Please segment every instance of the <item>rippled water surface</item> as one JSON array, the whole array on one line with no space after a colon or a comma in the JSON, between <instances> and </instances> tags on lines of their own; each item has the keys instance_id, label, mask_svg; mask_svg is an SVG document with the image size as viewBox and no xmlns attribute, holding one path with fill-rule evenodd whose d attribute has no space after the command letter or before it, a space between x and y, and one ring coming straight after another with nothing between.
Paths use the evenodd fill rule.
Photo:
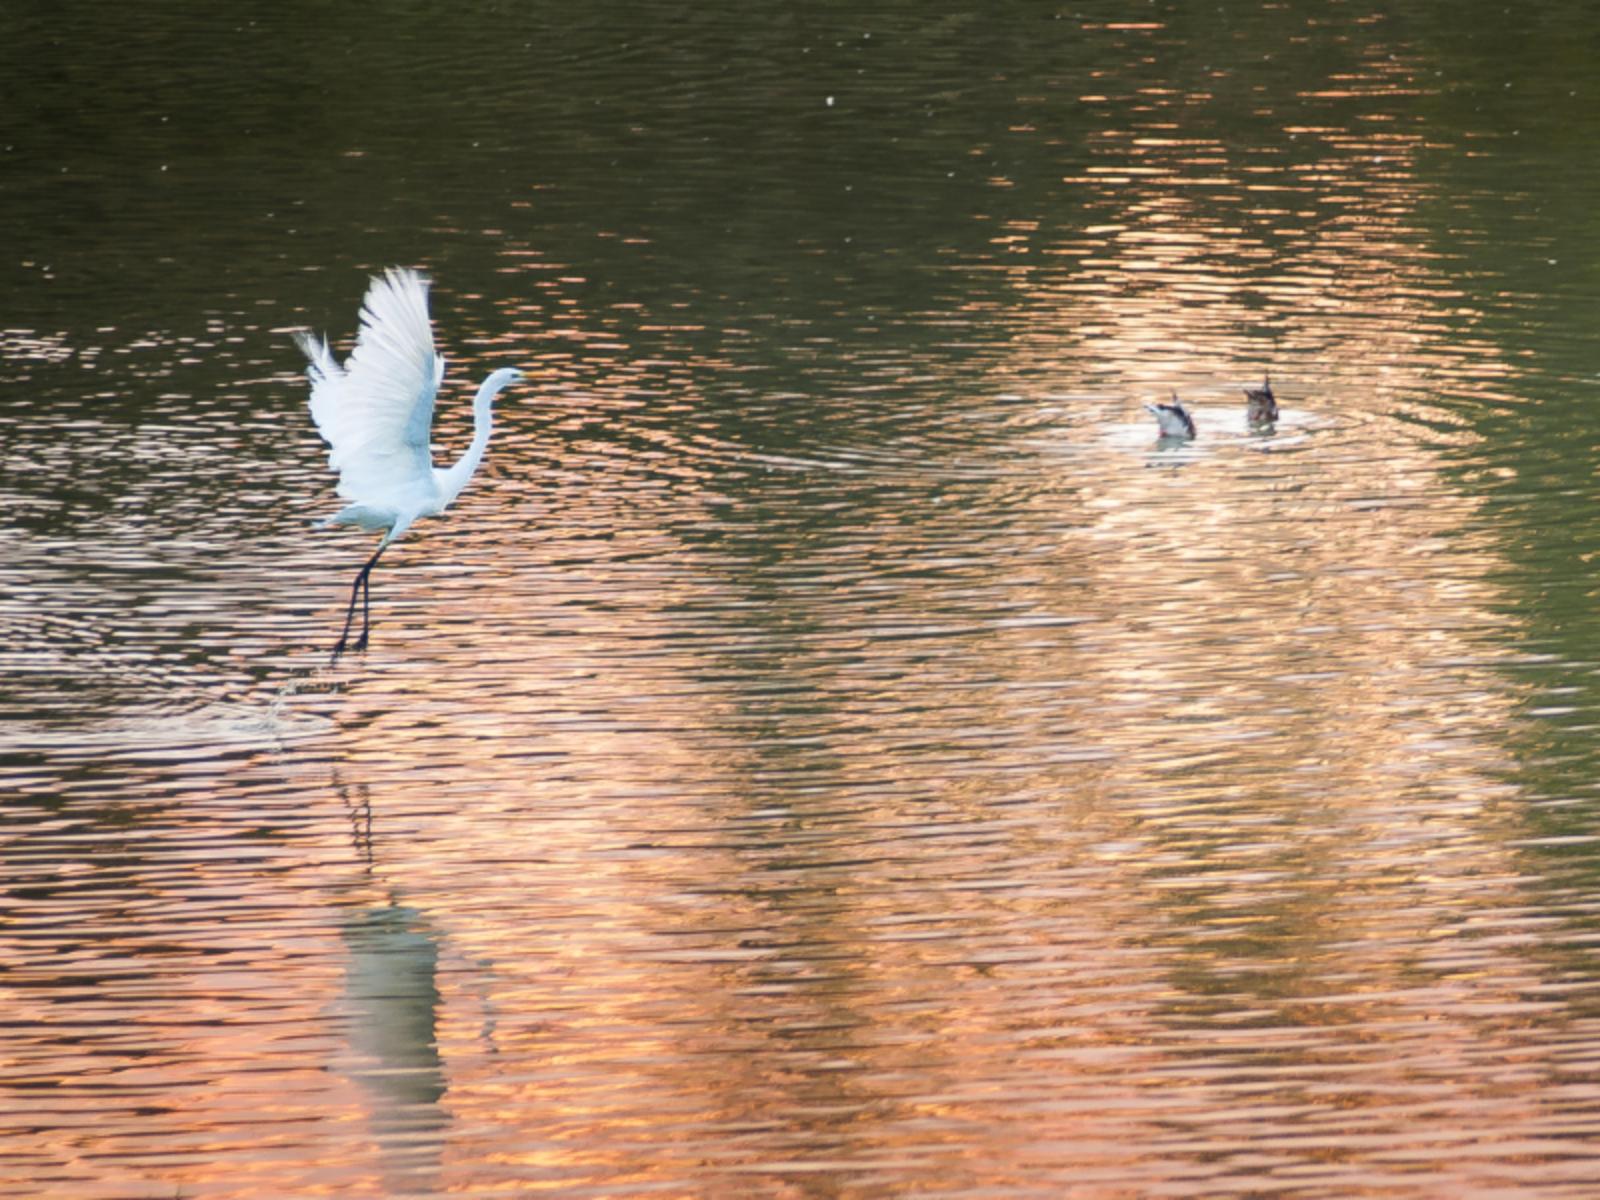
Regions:
<instances>
[{"instance_id":1,"label":"rippled water surface","mask_svg":"<svg viewBox=\"0 0 1600 1200\"><path fill-rule=\"evenodd\" d=\"M597 5L224 11L182 18L93 2L31 12L0 51L0 631L0 1192L21 1197L599 1196L744 1197L1591 1197L1600 1183L1600 699L1595 458L1600 302L1599 20L1575 2L1544 6L1508 32L1503 5L1110 4L1077 7ZM484 469L447 516L418 524L375 571L372 648L328 661L369 535L313 527L337 506L291 331L310 325L347 348L368 273L395 262L427 269L448 376L435 429L440 462L465 446L471 386L495 365L520 365ZM1141 406L1178 391L1200 436L1166 445ZM1246 427L1242 389L1270 373L1284 410L1274 430Z\"/></svg>"}]
</instances>

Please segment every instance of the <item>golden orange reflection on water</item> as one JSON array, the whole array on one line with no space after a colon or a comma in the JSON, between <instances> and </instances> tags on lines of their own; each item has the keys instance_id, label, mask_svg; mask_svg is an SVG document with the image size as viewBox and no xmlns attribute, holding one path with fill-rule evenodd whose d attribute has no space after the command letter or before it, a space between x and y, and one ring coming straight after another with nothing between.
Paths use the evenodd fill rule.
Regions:
<instances>
[{"instance_id":1,"label":"golden orange reflection on water","mask_svg":"<svg viewBox=\"0 0 1600 1200\"><path fill-rule=\"evenodd\" d=\"M462 630L457 603L475 610L474 671L404 671L377 719L342 731L344 768L364 775L373 813L405 812L417 779L471 780L426 812L426 838L373 836L374 868L472 969L481 999L441 989L435 1029L448 1088L443 1177L583 1181L739 1196L755 1176L983 1185L1066 1164L1109 1187L1158 1187L1180 1159L1253 1157L1264 1174L1316 1157L1353 1191L1391 1178L1364 1147L1404 1108L1406 1168L1472 1184L1496 1177L1469 1154L1540 1127L1539 1092L1555 1065L1529 1057L1522 1026L1549 1005L1515 926L1473 929L1492 895L1514 910L1517 869L1499 813L1513 700L1481 638L1496 609L1491 556L1471 539L1472 503L1449 488L1444 454L1462 435L1408 423L1438 364L1477 354L1470 374L1490 388L1503 369L1481 345L1427 345L1444 288L1405 219L1405 140L1383 136L1300 172L1306 183L1250 190L1248 203L1292 207L1297 191L1350 178L1355 151L1385 158L1380 200L1262 277L1260 244L1189 196L1184 143L1129 141L1132 168L1115 170L1118 217L1066 281L1037 268L1012 274L1019 343L997 377L1071 379L1110 369L1101 424L1135 421L1134 404L1175 383L1198 407L1204 436L1191 450L1155 452L1147 432L1113 435L1093 454L1070 443L1107 436L1077 418L1022 488L1003 457L949 509L864 509L761 565L674 541L723 499L717 468L669 441L608 466L579 449L559 515L502 570L434 600L440 641ZM1287 416L1273 437L1243 431L1238 386L1287 360L1316 370L1279 379ZM1497 1055L1524 1063L1489 1091L1454 1086ZM456 534L461 557L495 560L504 529ZM631 388L626 346L590 386ZM1281 1114L1276 1134L1239 1134L1241 1112ZM577 536L600 529L632 531L591 559ZM489 854L493 865L463 889L459 863ZM469 1034L480 1009L497 1013L491 1035ZM407 736L418 707L440 731ZM1265 304L1271 338L1248 335ZM1022 222L1007 237L1045 238Z\"/></svg>"},{"instance_id":2,"label":"golden orange reflection on water","mask_svg":"<svg viewBox=\"0 0 1600 1200\"><path fill-rule=\"evenodd\" d=\"M405 671L375 720L342 730L344 769L362 773L373 813L405 812L416 779L470 779L461 800L428 807L423 840L373 834L374 879L407 896L486 993L469 1003L442 987L436 1017L451 1130L439 1169L483 1176L742 1195L749 1176L983 1184L1062 1164L1124 1190L1169 1182L1173 1159L1254 1156L1266 1176L1312 1155L1354 1192L1391 1178L1364 1147L1404 1108L1406 1168L1478 1185L1496 1176L1469 1153L1540 1127L1539 1092L1552 1070L1524 1047L1523 1024L1549 1007L1517 926L1473 928L1492 895L1515 911L1501 737L1514 703L1482 636L1497 608L1491 555L1470 537L1473 503L1449 488L1445 455L1464 435L1411 423L1443 364L1491 389L1506 364L1437 330L1440 300L1455 301L1408 220L1407 136L1327 130L1328 160L1269 175L1230 168L1221 143L1106 134L1118 162L1085 174L1116 211L1088 249L1048 246L1043 221L1013 221L1004 235L1076 258L1071 274L1021 267L1008 274L1020 338L996 379L1109 377L1100 411L1068 421L1054 458L1031 426L1032 478L1019 487L1007 446L951 508L860 510L761 565L674 540L725 498L717 466L668 441L609 465L578 448L560 513L494 577L440 603L439 640L462 629L454 604L471 604L481 629L473 672ZM1103 434L1174 385L1197 406L1203 434L1191 450L1154 451L1148 432ZM1331 186L1349 218L1317 227L1266 273L1259 220L1284 224ZM1287 361L1301 370L1277 377L1287 413L1275 436L1245 432L1238 386ZM1491 1090L1454 1086L1495 1056L1522 1063ZM504 529L456 534L461 557L494 560ZM1242 1111L1278 1113L1287 1123L1266 1138L1237 1134ZM486 1041L468 1035L454 1003L498 1013ZM592 373L590 388L632 390L626 345L612 374ZM632 531L586 560L581 530ZM1235 185L1249 223L1200 192ZM493 866L463 889L459 864L487 851ZM567 338L607 343L572 309ZM666 371L703 379L723 364L689 360ZM419 706L440 732L406 735Z\"/></svg>"},{"instance_id":3,"label":"golden orange reflection on water","mask_svg":"<svg viewBox=\"0 0 1600 1200\"><path fill-rule=\"evenodd\" d=\"M1148 87L1094 138L1081 223L1041 210L1004 219L957 323L1002 348L966 374L921 361L949 415L860 441L846 418L800 447L699 419L736 365L701 322L581 299L589 277L509 239L504 261L537 298L503 308L511 331L469 342L472 357L527 363L539 399L507 412L488 468L455 515L391 552L370 654L314 675L301 700L330 722L319 743L240 758L138 852L183 870L143 899L163 919L207 899L235 923L170 945L106 903L97 962L131 969L80 1000L88 1020L121 1028L84 1048L40 1051L39 1078L92 1079L97 1057L119 1062L27 1149L82 1182L112 1159L126 1177L201 1194L338 1196L528 1191L707 1196L1023 1192L1043 1180L1091 1196L1282 1191L1301 1179L1349 1196L1427 1179L1445 1194L1486 1193L1512 1176L1571 1184L1590 1164L1569 1111L1593 1101L1587 1080L1546 1101L1562 1072L1557 986L1531 954L1504 737L1517 699L1497 667L1498 562L1449 471L1473 439L1428 401L1441 378L1492 403L1512 368L1446 319L1463 304L1417 228L1419 138L1383 121L1291 127L1318 152L1263 165L1204 127L1205 94ZM1194 406L1202 434L1191 447L1159 447L1139 404L1176 388ZM1380 54L1370 74L1306 85L1328 102L1406 94L1412 82ZM61 997L25 974L0 983L13 1023L58 1022ZM1273 434L1245 430L1240 389L1271 369L1285 413ZM184 985L143 993L133 966L172 953L196 964ZM88 1126L118 1088L141 1109L110 1134ZM195 831L232 820L238 841L213 859ZM275 797L261 812L231 810L228 788Z\"/></svg>"}]
</instances>

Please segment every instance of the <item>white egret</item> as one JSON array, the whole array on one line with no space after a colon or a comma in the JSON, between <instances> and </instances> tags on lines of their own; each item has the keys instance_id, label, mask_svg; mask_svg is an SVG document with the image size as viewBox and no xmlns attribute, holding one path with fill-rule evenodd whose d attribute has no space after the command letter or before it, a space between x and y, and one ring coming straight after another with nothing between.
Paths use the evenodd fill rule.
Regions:
<instances>
[{"instance_id":1,"label":"white egret","mask_svg":"<svg viewBox=\"0 0 1600 1200\"><path fill-rule=\"evenodd\" d=\"M1183 406L1176 393L1172 392L1172 403L1145 404L1144 407L1156 417L1161 437L1165 439L1193 439L1196 435L1196 428L1193 419Z\"/></svg>"},{"instance_id":2,"label":"white egret","mask_svg":"<svg viewBox=\"0 0 1600 1200\"><path fill-rule=\"evenodd\" d=\"M412 269L391 268L372 279L363 304L356 345L342 367L331 354L326 340L302 331L294 336L310 360L310 414L329 448L329 465L340 473L336 492L349 503L321 526L352 525L385 534L355 579L343 631L332 656L336 659L346 648L358 598L363 601L363 627L354 649L367 647L370 621L370 575L382 552L419 518L442 512L464 488L481 462L491 433L493 400L502 389L521 378L521 371L501 367L484 379L473 402L474 430L469 448L451 467L434 468L429 443L435 397L445 370L445 359L436 353L427 306L429 279Z\"/></svg>"}]
</instances>

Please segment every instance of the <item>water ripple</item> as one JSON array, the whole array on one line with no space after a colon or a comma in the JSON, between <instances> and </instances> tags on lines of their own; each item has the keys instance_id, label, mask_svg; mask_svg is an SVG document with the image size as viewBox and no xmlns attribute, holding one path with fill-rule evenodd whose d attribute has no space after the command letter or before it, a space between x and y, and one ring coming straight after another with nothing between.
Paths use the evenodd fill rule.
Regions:
<instances>
[{"instance_id":1,"label":"water ripple","mask_svg":"<svg viewBox=\"0 0 1600 1200\"><path fill-rule=\"evenodd\" d=\"M1587 87L1533 30L1498 53L1510 90L1460 47L1483 14L1308 17L1280 6L1197 26L1177 12L976 16L937 8L813 21L644 5L632 13L389 14L167 22L152 16L24 21L0 55L40 118L6 137L0 215L29 234L0 333L0 982L7 1000L0 1192L83 1197L499 1193L761 1195L1589 1195L1595 1173L1594 878L1594 484L1587 281L1567 262L1594 174L1547 126L1579 117L1551 80ZM372 648L328 660L369 536L312 527L336 506L290 331L349 332L364 272L394 261L428 267L448 374L434 433L441 461L465 446L472 384L495 365L521 364L483 470L447 516L412 529L374 573ZM1142 405L1177 391L1196 415L1196 440L1164 445ZM1241 391L1270 372L1283 412L1273 430L1247 428ZM54 74L56 40L89 56Z\"/></svg>"}]
</instances>

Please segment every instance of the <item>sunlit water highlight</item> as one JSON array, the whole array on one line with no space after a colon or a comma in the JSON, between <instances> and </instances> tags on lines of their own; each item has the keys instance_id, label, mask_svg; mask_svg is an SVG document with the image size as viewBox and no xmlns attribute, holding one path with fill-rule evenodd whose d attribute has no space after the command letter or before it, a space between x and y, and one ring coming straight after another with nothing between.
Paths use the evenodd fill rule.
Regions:
<instances>
[{"instance_id":1,"label":"sunlit water highlight","mask_svg":"<svg viewBox=\"0 0 1600 1200\"><path fill-rule=\"evenodd\" d=\"M645 18L625 45L597 24L482 33L464 16L429 35L428 66L454 84L445 143L365 97L326 95L328 127L294 155L239 135L245 163L215 163L156 121L123 129L127 156L176 168L159 195L94 176L64 194L106 205L118 235L90 249L57 234L5 294L0 490L0 997L0 1190L23 1197L502 1196L1589 1196L1600 1170L1594 868L1593 445L1585 424L1595 379L1579 276L1529 277L1554 227L1524 216L1523 151L1454 113L1451 51L1365 16L1281 29L1271 9L1223 35L1153 8L1149 22L1063 16L1000 48L962 15L930 12L833 34ZM311 528L335 503L287 331L306 323L348 337L367 270L395 260L431 268L451 387L440 401L440 457L460 452L472 383L497 364L524 365L483 471L447 517L418 525L376 572L371 651L327 661L366 537ZM26 187L0 193L20 228L89 163L67 144L23 143ZM538 82L487 83L468 63L524 42L542 47ZM1201 436L1168 446L1139 406L1177 390ZM1270 432L1245 426L1243 392L1270 370L1284 413ZM209 69L198 84L264 129L281 123ZM1570 187L1592 200L1600 175L1568 165ZM123 39L155 72L171 48Z\"/></svg>"}]
</instances>

